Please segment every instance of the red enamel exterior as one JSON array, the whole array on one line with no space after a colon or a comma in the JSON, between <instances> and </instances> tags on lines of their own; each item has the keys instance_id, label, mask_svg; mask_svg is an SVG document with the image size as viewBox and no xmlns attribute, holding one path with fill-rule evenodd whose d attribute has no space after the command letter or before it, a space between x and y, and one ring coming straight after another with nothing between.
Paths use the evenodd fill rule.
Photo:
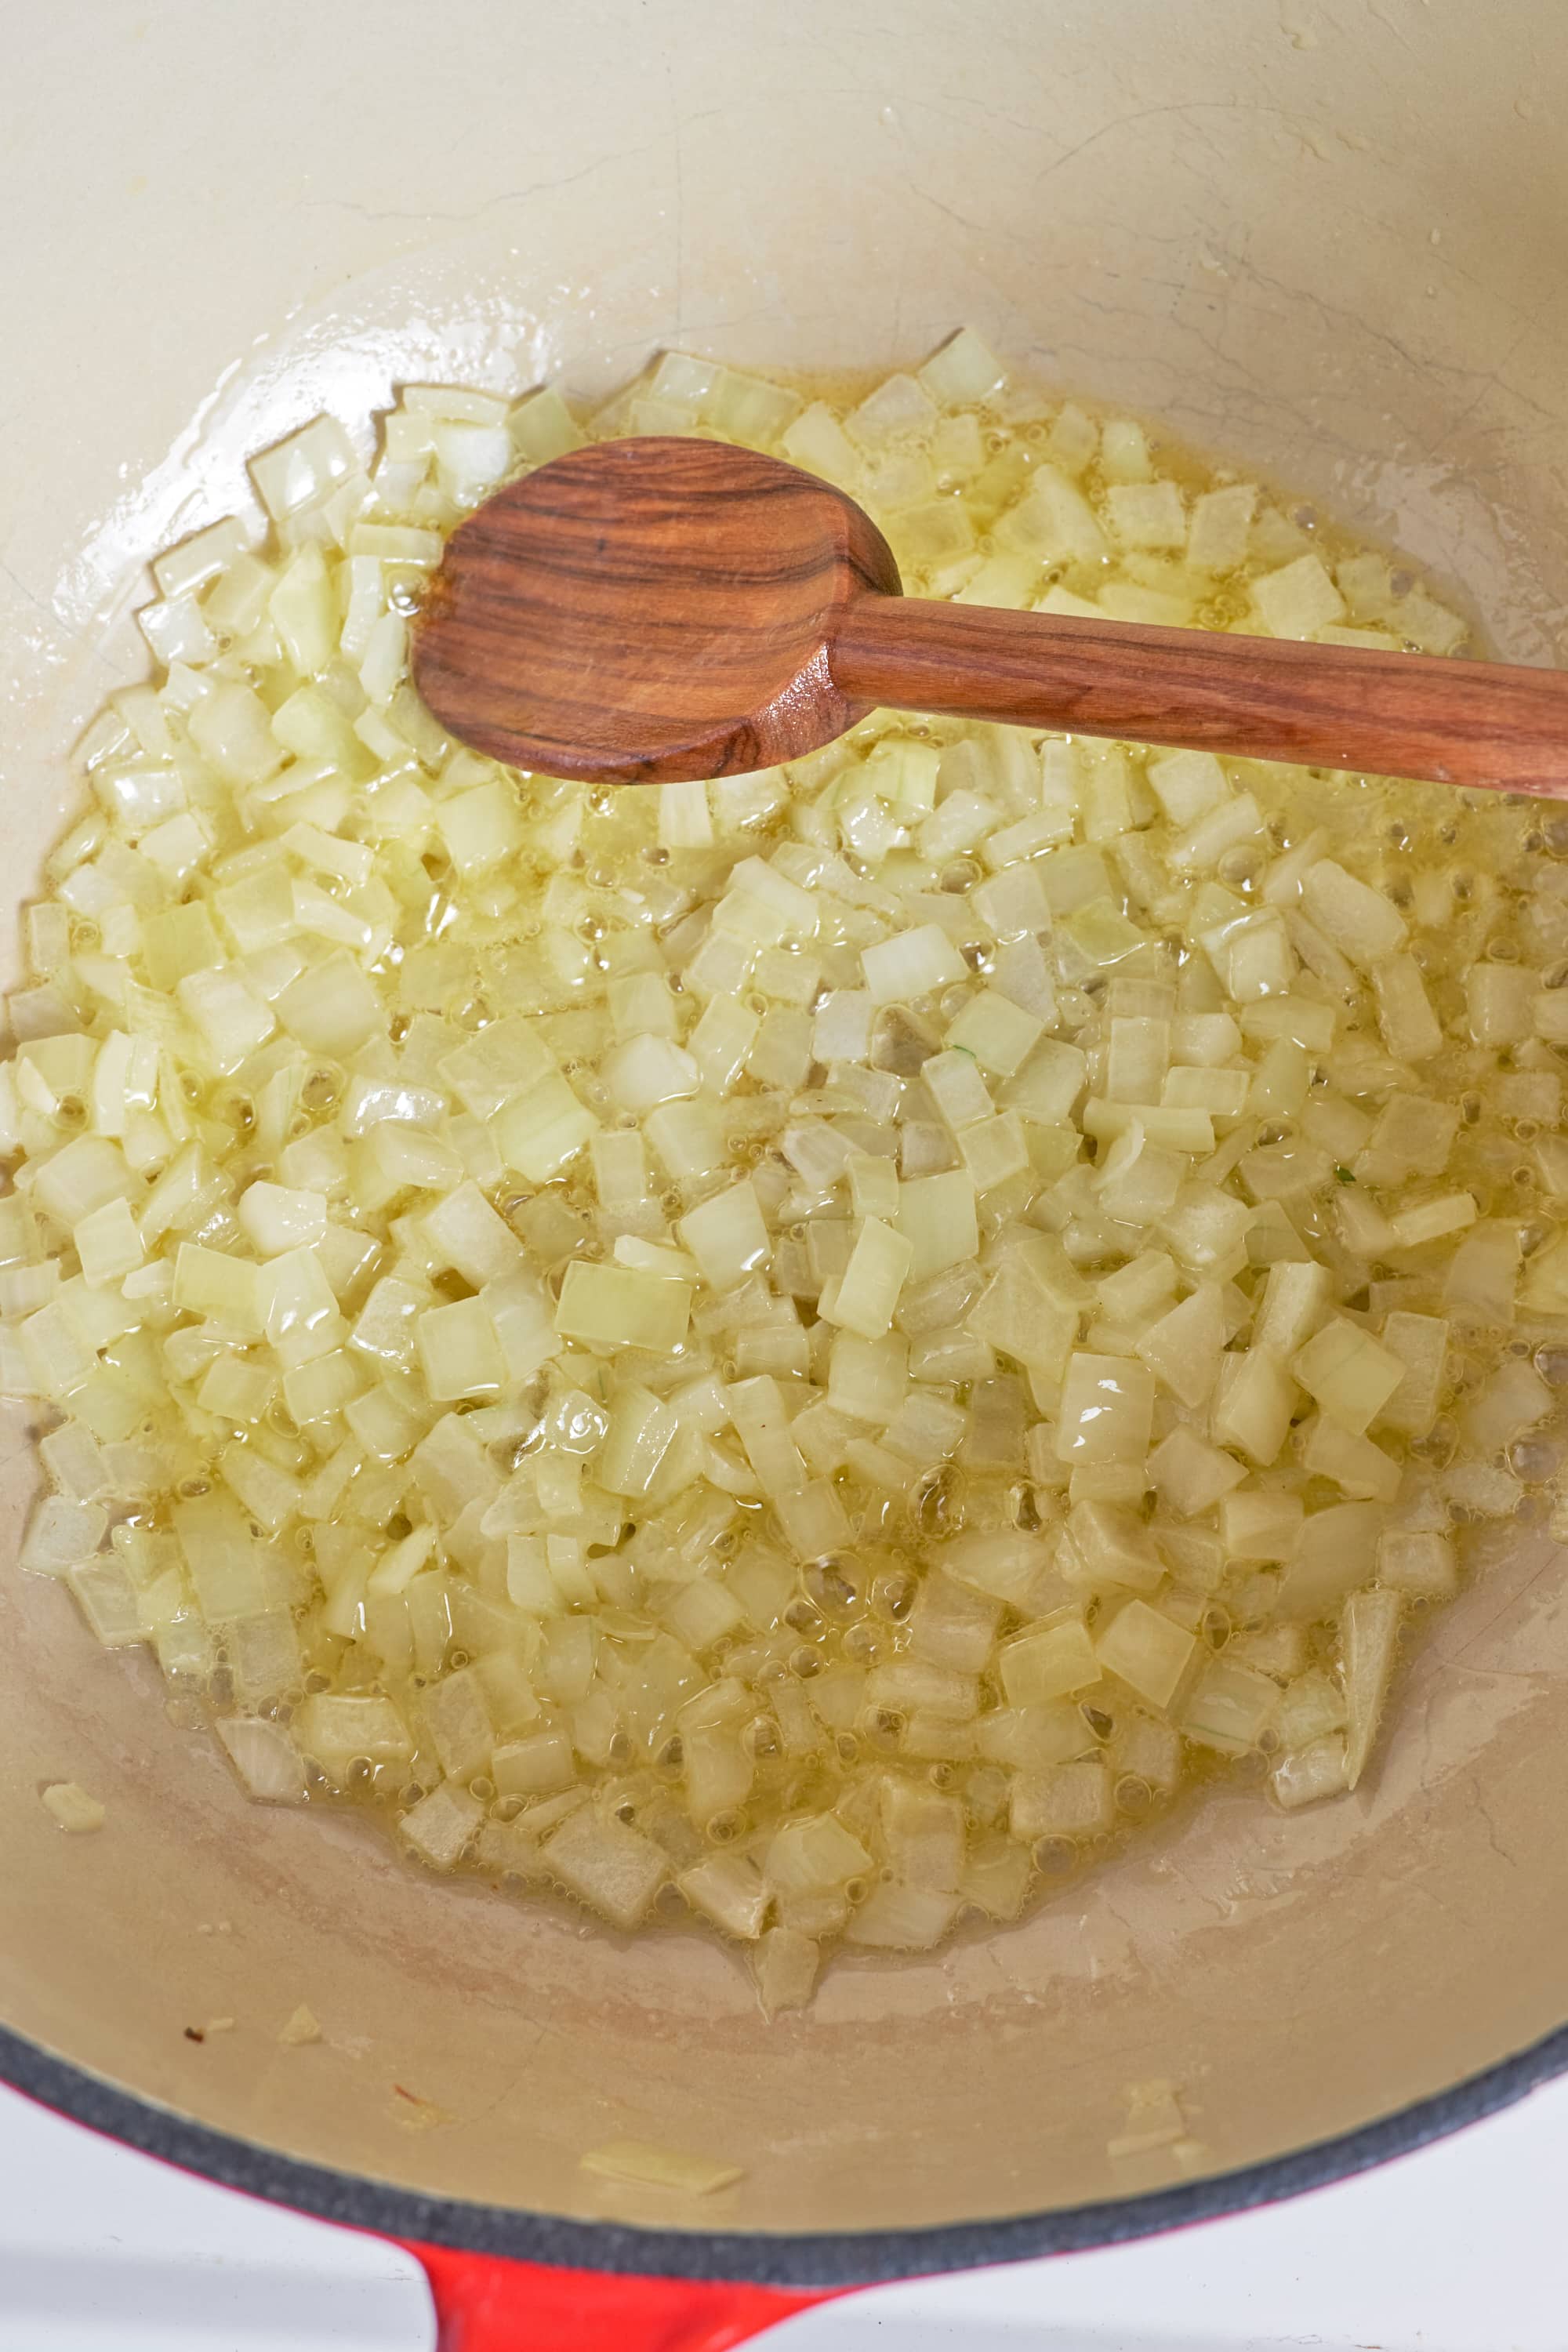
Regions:
<instances>
[{"instance_id":1,"label":"red enamel exterior","mask_svg":"<svg viewBox=\"0 0 1568 2352\"><path fill-rule=\"evenodd\" d=\"M787 2291L741 2282L705 2282L616 2274L528 2264L405 2241L427 2274L437 2313L437 2352L722 2352L756 2337L794 2315L828 2300L843 2290Z\"/></svg>"}]
</instances>

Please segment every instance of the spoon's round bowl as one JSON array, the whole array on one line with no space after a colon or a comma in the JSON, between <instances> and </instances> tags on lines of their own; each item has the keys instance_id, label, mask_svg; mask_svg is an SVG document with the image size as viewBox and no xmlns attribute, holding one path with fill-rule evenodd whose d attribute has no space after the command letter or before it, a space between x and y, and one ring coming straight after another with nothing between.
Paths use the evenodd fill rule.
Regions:
<instances>
[{"instance_id":1,"label":"spoon's round bowl","mask_svg":"<svg viewBox=\"0 0 1568 2352\"><path fill-rule=\"evenodd\" d=\"M838 690L828 662L840 618L858 595L900 596L898 563L869 517L841 491L777 459L714 440L651 436L594 442L499 489L451 534L415 624L411 650L415 685L447 730L488 756L538 773L619 783L707 779L752 772L816 751L870 712Z\"/></svg>"},{"instance_id":2,"label":"spoon's round bowl","mask_svg":"<svg viewBox=\"0 0 1568 2352\"><path fill-rule=\"evenodd\" d=\"M361 423L401 378L520 386L549 374L592 399L668 343L763 366L874 370L916 358L964 319L1045 377L1141 409L1387 535L1472 597L1500 653L1548 659L1568 600L1568 52L1532 0L1473 11L1398 1L1354 14L1106 0L1092 9L909 0L897 16L824 0L777 12L605 0L577 10L385 0L373 10L278 0L264 13L157 0L130 12L68 0L13 21L0 151L7 358L0 438L0 737L12 896L25 900L77 786L65 752L105 690L141 666L127 620L149 552L246 497L243 457L323 407ZM623 2267L815 2278L876 2274L1116 2237L1326 2177L1482 2109L1564 2061L1568 1633L1562 1558L1542 1538L1501 1537L1494 1564L1421 1650L1375 1782L1342 1804L1286 1821L1239 1790L1029 1921L916 1962L836 1968L811 2011L764 2025L743 1972L722 1950L676 1933L628 1944L550 1912L411 1874L367 1825L248 1807L207 1742L170 1721L146 1663L93 1650L59 1590L0 1575L0 2009L13 2078L130 2137L297 2202L420 2235ZM583 2150L626 2135L725 2157L743 2176L700 2208L613 2187L577 2168ZM1192 2130L1185 2167L1112 2158L1131 2083L1178 2083ZM35 1791L75 1778L109 1805L100 1835L61 1837ZM22 1420L9 1425L0 1511L9 1557L36 1482ZM282 2049L277 2028L301 2000L323 2021L323 2044ZM182 2030L218 2015L236 2027L196 2044Z\"/></svg>"}]
</instances>

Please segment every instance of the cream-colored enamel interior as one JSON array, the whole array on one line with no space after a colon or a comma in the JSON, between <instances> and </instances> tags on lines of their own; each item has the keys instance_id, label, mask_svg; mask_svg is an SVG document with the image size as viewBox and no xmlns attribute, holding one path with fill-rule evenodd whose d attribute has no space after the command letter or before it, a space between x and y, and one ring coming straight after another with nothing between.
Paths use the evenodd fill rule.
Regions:
<instances>
[{"instance_id":1,"label":"cream-colored enamel interior","mask_svg":"<svg viewBox=\"0 0 1568 2352\"><path fill-rule=\"evenodd\" d=\"M598 0L576 9L383 0L374 7L63 5L14 20L1 112L0 736L8 873L20 898L74 790L62 753L105 689L139 666L128 623L148 554L243 497L242 457L323 406L362 419L401 377L604 390L662 344L812 369L909 362L965 319L1046 378L1164 418L1185 438L1268 468L1466 590L1501 652L1552 659L1568 593L1567 48L1540 0L1463 9L1446 0L971 1L798 0L790 10ZM836 1966L811 2011L763 2025L744 1969L704 1937L636 1941L405 1869L369 1823L248 1806L206 1738L170 1724L152 1664L95 1651L61 1591L0 1576L0 2017L69 2059L195 2116L302 2156L448 2195L681 2226L863 2229L1015 2212L1164 2185L1169 2159L1111 2163L1130 2082L1172 2078L1212 2170L1289 2150L1439 2089L1562 2022L1568 1903L1568 1616L1561 1557L1516 1536L1420 1655L1374 1783L1333 1807L1286 1819L1240 1790L1025 1924L918 1961ZM631 2135L743 2164L740 2184L698 2204L615 2188L576 2169L582 2151ZM35 1792L68 1777L108 1802L100 1835L62 1836ZM11 1555L34 1479L21 1424L6 1436L3 1548ZM300 2001L322 2021L325 2044L281 2048L277 2029ZM225 2016L235 2028L195 2045L182 2031Z\"/></svg>"}]
</instances>

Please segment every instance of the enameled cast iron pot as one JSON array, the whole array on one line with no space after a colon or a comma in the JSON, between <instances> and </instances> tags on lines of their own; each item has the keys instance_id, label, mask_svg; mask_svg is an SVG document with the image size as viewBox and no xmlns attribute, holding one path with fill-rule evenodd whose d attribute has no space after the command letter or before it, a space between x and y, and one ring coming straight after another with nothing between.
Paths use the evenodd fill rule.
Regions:
<instances>
[{"instance_id":1,"label":"enameled cast iron pot","mask_svg":"<svg viewBox=\"0 0 1568 2352\"><path fill-rule=\"evenodd\" d=\"M788 9L692 0L275 1L262 11L188 0L59 0L11 16L0 109L0 743L8 889L21 902L77 789L65 753L103 692L141 667L130 612L150 553L245 499L244 457L323 407L362 421L405 378L603 394L664 344L752 363L876 370L915 360L963 320L1062 387L1124 403L1356 520L1469 594L1503 655L1552 658L1568 589L1568 47L1552 0L1382 0L1376 8L1196 0L795 0ZM721 2346L846 2284L1120 2240L1322 2182L1502 2104L1568 2062L1568 1622L1561 1555L1517 1527L1417 1656L1373 1787L1291 1820L1239 1790L1027 1922L921 1960L835 1969L811 2011L765 2025L736 1962L695 1935L626 1943L574 1918L412 1873L363 1822L250 1807L206 1738L169 1720L149 1661L95 1651L60 1590L0 1575L0 2062L12 2081L64 2111L228 2183L422 2246L447 2308L447 2346ZM739 2184L702 2202L617 2189L578 2169L583 2151L629 2135L742 2164ZM1203 2152L1188 2174L1111 2161L1131 2083L1173 2080ZM21 1419L6 1428L0 1548L12 1558L36 1478ZM61 1836L36 1792L68 1777L108 1802L100 1835ZM321 2045L280 2048L278 2023L300 2001L324 2022ZM183 2029L222 2014L236 2030L193 2043Z\"/></svg>"}]
</instances>

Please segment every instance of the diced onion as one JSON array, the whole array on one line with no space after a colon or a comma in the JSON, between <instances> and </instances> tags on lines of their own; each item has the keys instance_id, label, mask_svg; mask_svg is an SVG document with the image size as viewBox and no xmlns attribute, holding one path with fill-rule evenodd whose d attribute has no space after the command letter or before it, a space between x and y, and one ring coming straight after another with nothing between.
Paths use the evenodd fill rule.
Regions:
<instances>
[{"instance_id":1,"label":"diced onion","mask_svg":"<svg viewBox=\"0 0 1568 2352\"><path fill-rule=\"evenodd\" d=\"M742 2177L742 2168L659 2146L628 2139L613 2142L589 2152L580 2159L582 2168L606 2179L671 2190L692 2196L708 2195L731 2185Z\"/></svg>"},{"instance_id":2,"label":"diced onion","mask_svg":"<svg viewBox=\"0 0 1568 2352\"><path fill-rule=\"evenodd\" d=\"M59 1827L69 1833L91 1832L102 1827L106 1818L105 1805L75 1782L47 1784L41 1791L41 1801Z\"/></svg>"},{"instance_id":3,"label":"diced onion","mask_svg":"<svg viewBox=\"0 0 1568 2352\"><path fill-rule=\"evenodd\" d=\"M966 1908L1010 1920L1047 1876L1226 1759L1264 1753L1282 1808L1338 1797L1370 1769L1406 1630L1468 1570L1468 1524L1510 1516L1554 1475L1568 1344L1568 1251L1543 1211L1568 1181L1561 1119L1568 945L1552 832L1503 800L879 712L790 770L605 795L504 770L448 740L409 684L409 614L453 525L497 482L614 429L727 435L840 482L878 515L913 593L1062 613L1454 651L1466 625L1417 583L1121 418L1038 397L970 329L845 408L677 352L585 430L561 395L408 386L367 471L357 436L321 418L254 461L268 540L220 521L160 558L143 628L159 676L117 693L79 748L93 806L50 856L0 1076L0 1375L57 1420L19 1564L64 1582L102 1646L148 1646L180 1688L204 1690L239 1784L257 1801L374 1803L422 1865L568 1894L622 1928L692 1914L745 1950L769 2015L803 2004L834 1939L879 1955L930 1950ZM624 2143L587 2159L607 2176L705 2193L729 2168ZM64 1827L95 1827L102 1808L65 1783L43 1797Z\"/></svg>"}]
</instances>

